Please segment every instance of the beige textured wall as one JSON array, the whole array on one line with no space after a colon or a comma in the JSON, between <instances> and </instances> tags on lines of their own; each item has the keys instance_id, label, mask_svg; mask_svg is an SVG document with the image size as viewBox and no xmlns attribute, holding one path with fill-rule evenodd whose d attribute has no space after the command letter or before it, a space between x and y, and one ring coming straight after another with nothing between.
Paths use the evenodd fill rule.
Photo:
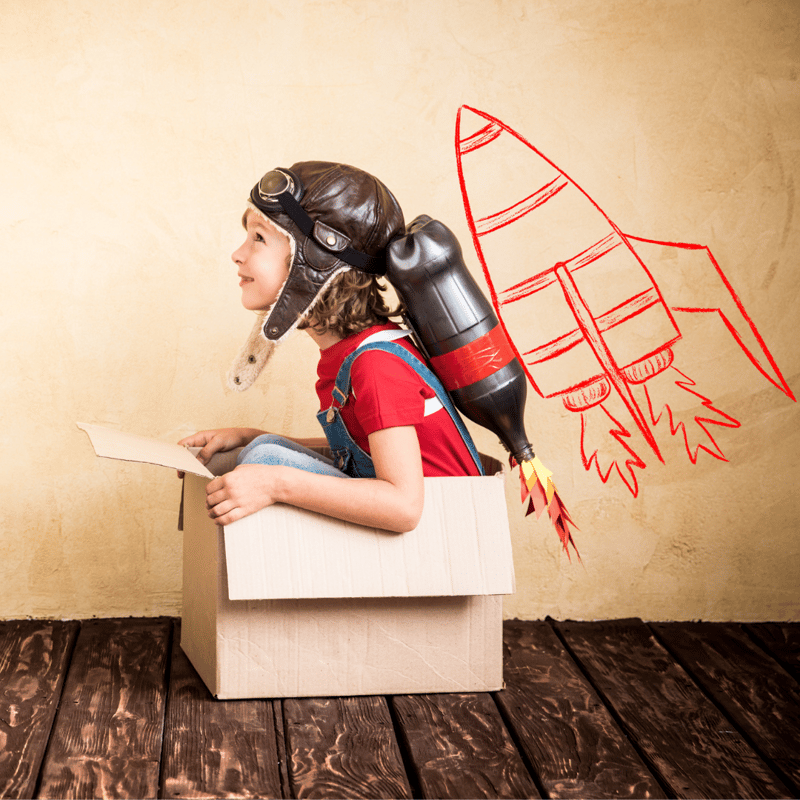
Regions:
<instances>
[{"instance_id":1,"label":"beige textured wall","mask_svg":"<svg viewBox=\"0 0 800 800\"><path fill-rule=\"evenodd\" d=\"M477 274L457 184L452 135L458 106L467 102L511 124L578 181L626 232L645 237L710 245L795 392L798 388L797 262L800 249L794 189L800 175L799 4L791 0L635 1L631 0L330 2L72 0L2 1L0 8L3 35L0 119L2 258L0 381L2 407L0 617L180 614L180 536L175 527L180 484L166 470L95 459L76 419L173 440L204 426L251 423L295 435L314 434L314 347L303 334L282 348L260 383L244 396L225 395L221 378L252 322L241 306L229 254L238 242L243 197L264 170L306 158L343 160L373 171L392 187L410 217L426 211L454 227ZM529 400L527 428L578 522L583 566L568 563L547 523L522 519L513 480L508 482L519 589L506 605L508 616L588 619L636 615L651 619L800 619L797 480L798 406L762 379L717 320L708 318L688 323L675 358L742 427L717 436L730 464L703 456L695 467L668 442L666 464L647 467L635 500L619 482L604 485L580 466L578 420L554 402ZM501 455L493 436L477 432L480 448Z\"/></svg>"}]
</instances>

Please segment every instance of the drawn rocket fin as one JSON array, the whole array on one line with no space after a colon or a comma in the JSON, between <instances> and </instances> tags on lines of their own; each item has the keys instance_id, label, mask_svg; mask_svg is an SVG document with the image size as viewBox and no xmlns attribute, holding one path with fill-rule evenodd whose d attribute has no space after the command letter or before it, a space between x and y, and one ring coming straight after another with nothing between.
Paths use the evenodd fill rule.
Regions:
<instances>
[{"instance_id":1,"label":"drawn rocket fin","mask_svg":"<svg viewBox=\"0 0 800 800\"><path fill-rule=\"evenodd\" d=\"M786 382L764 340L746 311L740 299L707 246L696 244L658 241L622 234L642 261L666 303L673 311L691 313L717 313L745 354L766 379L794 401L795 396Z\"/></svg>"}]
</instances>

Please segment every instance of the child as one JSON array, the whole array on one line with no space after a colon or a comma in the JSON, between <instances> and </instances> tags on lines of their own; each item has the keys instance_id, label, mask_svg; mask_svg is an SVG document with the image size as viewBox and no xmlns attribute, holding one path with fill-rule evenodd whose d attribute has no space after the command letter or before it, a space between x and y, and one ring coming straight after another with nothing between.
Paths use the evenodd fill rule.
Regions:
<instances>
[{"instance_id":1,"label":"child","mask_svg":"<svg viewBox=\"0 0 800 800\"><path fill-rule=\"evenodd\" d=\"M266 361L272 346L297 327L305 330L321 349L316 388L322 410L318 416L328 439L291 440L255 429L239 428L203 431L181 440L181 444L202 447L197 457L205 464L214 453L244 446L234 470L209 482L207 489L208 514L223 526L278 501L368 526L403 532L417 526L423 507L423 476L480 475L474 446L437 381L426 371L418 351L396 323L380 292L387 244L404 233L404 220L396 199L380 181L355 167L327 162L300 162L288 170L272 170L253 188L243 220L247 238L231 257L237 266L244 307L264 313L233 371L232 384L237 390L249 387ZM306 448L328 443L336 461Z\"/></svg>"}]
</instances>

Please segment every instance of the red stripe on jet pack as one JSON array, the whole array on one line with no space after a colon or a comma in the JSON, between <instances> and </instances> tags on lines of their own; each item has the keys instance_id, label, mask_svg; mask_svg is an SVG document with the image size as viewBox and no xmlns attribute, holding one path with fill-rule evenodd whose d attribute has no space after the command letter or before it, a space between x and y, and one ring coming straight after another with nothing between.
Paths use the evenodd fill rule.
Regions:
<instances>
[{"instance_id":1,"label":"red stripe on jet pack","mask_svg":"<svg viewBox=\"0 0 800 800\"><path fill-rule=\"evenodd\" d=\"M515 356L499 323L489 332L469 343L453 351L431 358L431 366L449 392L476 383L507 365Z\"/></svg>"}]
</instances>

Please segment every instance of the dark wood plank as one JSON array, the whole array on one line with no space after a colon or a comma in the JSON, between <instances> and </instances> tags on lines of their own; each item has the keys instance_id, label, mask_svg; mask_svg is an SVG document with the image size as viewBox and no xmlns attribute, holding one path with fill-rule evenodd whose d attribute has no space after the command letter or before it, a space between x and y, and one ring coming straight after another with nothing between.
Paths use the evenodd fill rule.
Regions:
<instances>
[{"instance_id":1,"label":"dark wood plank","mask_svg":"<svg viewBox=\"0 0 800 800\"><path fill-rule=\"evenodd\" d=\"M783 623L773 622L749 624L745 626L748 633L792 674L800 682L800 623Z\"/></svg>"},{"instance_id":2,"label":"dark wood plank","mask_svg":"<svg viewBox=\"0 0 800 800\"><path fill-rule=\"evenodd\" d=\"M166 690L166 669L171 623L168 619L124 619L120 620L93 620L82 623L44 763L39 796L51 798L115 797L151 798L157 795Z\"/></svg>"},{"instance_id":3,"label":"dark wood plank","mask_svg":"<svg viewBox=\"0 0 800 800\"><path fill-rule=\"evenodd\" d=\"M395 736L388 706L384 697L350 697L318 699L288 699L283 701L284 724L290 761L289 768L293 795L298 798L410 798L411 792Z\"/></svg>"},{"instance_id":4,"label":"dark wood plank","mask_svg":"<svg viewBox=\"0 0 800 800\"><path fill-rule=\"evenodd\" d=\"M747 736L761 754L767 758L796 793L800 787L800 686L794 678L752 641L739 624L700 623L650 623L659 638L690 672L694 678Z\"/></svg>"},{"instance_id":5,"label":"dark wood plank","mask_svg":"<svg viewBox=\"0 0 800 800\"><path fill-rule=\"evenodd\" d=\"M487 693L466 694L406 695L393 697L392 702L398 724L398 735L410 756L423 798L536 798L540 795L509 735L491 695Z\"/></svg>"},{"instance_id":6,"label":"dark wood plank","mask_svg":"<svg viewBox=\"0 0 800 800\"><path fill-rule=\"evenodd\" d=\"M548 623L513 620L504 623L504 675L507 687L496 695L497 701L527 758L548 796L556 798L666 797L663 791L566 650Z\"/></svg>"},{"instance_id":7,"label":"dark wood plank","mask_svg":"<svg viewBox=\"0 0 800 800\"><path fill-rule=\"evenodd\" d=\"M15 621L0 623L0 798L24 798L33 797L39 772L63 686L68 661L79 626L78 622Z\"/></svg>"},{"instance_id":8,"label":"dark wood plank","mask_svg":"<svg viewBox=\"0 0 800 800\"><path fill-rule=\"evenodd\" d=\"M789 790L757 755L743 738L653 636L648 627L638 620L622 620L606 623L557 623L557 627L623 725L675 796L691 798L779 798L792 796Z\"/></svg>"},{"instance_id":9,"label":"dark wood plank","mask_svg":"<svg viewBox=\"0 0 800 800\"><path fill-rule=\"evenodd\" d=\"M288 766L289 762L283 718L283 701L279 699L274 699L270 701L272 706L272 711L275 722L275 730L278 758L281 794L282 798L290 798L292 797Z\"/></svg>"},{"instance_id":10,"label":"dark wood plank","mask_svg":"<svg viewBox=\"0 0 800 800\"><path fill-rule=\"evenodd\" d=\"M180 647L179 622L173 640L169 692L164 737L162 776L162 796L167 798L204 797L239 797L282 798L274 715L272 700L219 701L212 696Z\"/></svg>"}]
</instances>

